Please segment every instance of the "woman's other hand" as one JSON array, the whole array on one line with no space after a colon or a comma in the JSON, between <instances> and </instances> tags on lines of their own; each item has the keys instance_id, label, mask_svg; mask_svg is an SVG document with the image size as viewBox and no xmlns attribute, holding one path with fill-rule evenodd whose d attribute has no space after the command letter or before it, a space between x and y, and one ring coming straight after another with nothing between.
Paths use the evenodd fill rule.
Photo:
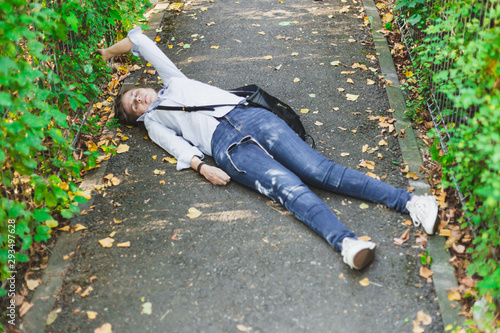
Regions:
<instances>
[{"instance_id":1,"label":"woman's other hand","mask_svg":"<svg viewBox=\"0 0 500 333\"><path fill-rule=\"evenodd\" d=\"M97 52L99 54L102 56L104 61L106 62L112 57L107 50L108 49L98 49Z\"/></svg>"},{"instance_id":2,"label":"woman's other hand","mask_svg":"<svg viewBox=\"0 0 500 333\"><path fill-rule=\"evenodd\" d=\"M213 184L216 185L225 185L229 183L230 179L229 175L221 169L217 167L212 166L205 164L204 163L201 167L200 172L203 176Z\"/></svg>"},{"instance_id":3,"label":"woman's other hand","mask_svg":"<svg viewBox=\"0 0 500 333\"><path fill-rule=\"evenodd\" d=\"M133 45L133 44L128 37L124 38L118 42L107 48L102 49L98 49L96 52L102 56L104 61L108 61L112 57L116 56L130 52Z\"/></svg>"}]
</instances>

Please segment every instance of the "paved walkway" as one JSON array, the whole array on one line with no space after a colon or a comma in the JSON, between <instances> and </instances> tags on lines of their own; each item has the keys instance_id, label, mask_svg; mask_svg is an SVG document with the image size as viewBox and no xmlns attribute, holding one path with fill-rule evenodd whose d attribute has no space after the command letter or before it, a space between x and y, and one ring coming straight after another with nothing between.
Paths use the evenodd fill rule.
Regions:
<instances>
[{"instance_id":1,"label":"paved walkway","mask_svg":"<svg viewBox=\"0 0 500 333\"><path fill-rule=\"evenodd\" d=\"M375 205L317 190L317 194L335 211L346 225L360 236L367 235L379 245L373 265L360 272L349 269L329 245L275 203L235 183L222 187L214 187L191 170L177 172L174 165L161 161L167 154L145 137L144 130L123 128L130 151L114 156L107 165L105 174L113 173L122 182L95 196L93 211L74 220L88 228L72 248L69 267L63 276L63 286L52 309L57 311L57 320L45 328L47 332L91 332L107 322L115 332L411 332L418 312L423 311L433 319L429 326L420 325L427 332L442 332L443 328L432 284L419 276L420 250L415 242L416 229L411 227L410 240L400 247L392 242L409 227L403 223L409 217ZM372 172L391 184L405 188L408 182L394 162L402 162L397 140L391 135L382 135L377 121L368 119L370 115L390 116L386 93L376 71L353 68L354 63L378 69L377 57L370 41L370 29L360 15L363 8L358 1L267 0L207 1L194 0L178 15L166 15L158 44L188 77L226 88L255 83L292 105L296 110L309 109L302 117L308 132L316 138L319 151L334 160L352 168L358 168L361 160L374 161L374 169L360 168L365 172ZM138 70L131 82L157 80ZM112 235L115 241L111 248L103 248L98 241ZM186 214L193 207L203 214L192 219ZM378 149L375 153L363 152L363 145ZM358 95L355 101L347 100L347 94ZM123 242L130 242L130 247L116 247ZM82 294L90 285L91 290L85 298ZM360 284L362 280L370 282L366 287ZM377 145L383 138L388 145ZM157 176L156 169L166 172ZM139 71L147 80L139 79Z\"/></svg>"}]
</instances>

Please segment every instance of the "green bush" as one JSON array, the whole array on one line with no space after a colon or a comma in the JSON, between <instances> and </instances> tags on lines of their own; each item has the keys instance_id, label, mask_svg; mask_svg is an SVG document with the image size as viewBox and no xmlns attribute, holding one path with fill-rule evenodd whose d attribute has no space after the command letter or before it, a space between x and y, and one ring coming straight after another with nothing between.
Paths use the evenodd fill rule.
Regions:
<instances>
[{"instance_id":1,"label":"green bush","mask_svg":"<svg viewBox=\"0 0 500 333\"><path fill-rule=\"evenodd\" d=\"M86 202L89 196L81 192L76 185L86 164L75 157L72 143L76 135L74 121L80 122L90 101L100 94L99 86L108 79L110 70L93 53L98 45L121 36L143 17L148 0L67 0L58 2L39 0L3 0L0 5L0 125L1 200L0 205L0 281L6 281L17 262L28 261L27 251L34 242L46 241L50 237L51 229L57 226L57 219L71 217L79 212L78 204ZM0 288L0 296L5 295L7 290Z\"/></svg>"},{"instance_id":2,"label":"green bush","mask_svg":"<svg viewBox=\"0 0 500 333\"><path fill-rule=\"evenodd\" d=\"M431 2L424 6L421 1L397 1L397 6L402 12L402 18L413 17L417 28L424 28L425 38L415 51L415 64L419 71L421 82L429 82L435 88L434 95L445 96L448 103L443 111L444 117L436 119L446 124L440 133L449 134L449 139L445 140L447 147L447 155L440 156L438 146L432 148L433 158L442 163L445 179L444 186L451 186L450 180L453 175L460 186L459 190L467 197L464 209L468 223L463 221L462 228L470 227L475 230L477 235L473 242L475 247L468 249L473 259L467 270L470 275L476 274L482 278L477 286L478 296L485 296L489 301L492 312L497 311L494 300L500 300L500 265L498 259L500 255L500 3L496 1L481 1L461 0L444 3ZM421 16L414 10L426 7ZM490 313L491 324L494 313ZM463 116L462 111L470 117ZM434 137L440 136L434 132ZM410 3L416 4L410 7Z\"/></svg>"}]
</instances>

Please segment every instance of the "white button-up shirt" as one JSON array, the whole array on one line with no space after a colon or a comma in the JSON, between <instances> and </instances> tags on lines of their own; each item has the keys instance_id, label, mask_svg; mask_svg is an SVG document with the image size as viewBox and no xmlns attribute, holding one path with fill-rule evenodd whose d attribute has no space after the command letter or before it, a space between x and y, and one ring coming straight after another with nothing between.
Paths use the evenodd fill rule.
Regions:
<instances>
[{"instance_id":1,"label":"white button-up shirt","mask_svg":"<svg viewBox=\"0 0 500 333\"><path fill-rule=\"evenodd\" d=\"M197 106L227 104L239 104L243 98L213 86L187 78L157 46L153 41L143 34L141 28L135 28L127 34L133 44L132 53L137 56L141 56L146 60L156 69L164 84L164 88L158 93L159 99L151 104L150 108L137 121L144 121L149 137L156 143L177 159L177 171L190 167L190 163L194 155L204 159L204 154L212 155L211 148L212 136L219 122L217 118L222 117L234 108L234 106L217 107L214 111L204 111L188 112L160 110L156 109L157 105L174 106Z\"/></svg>"}]
</instances>

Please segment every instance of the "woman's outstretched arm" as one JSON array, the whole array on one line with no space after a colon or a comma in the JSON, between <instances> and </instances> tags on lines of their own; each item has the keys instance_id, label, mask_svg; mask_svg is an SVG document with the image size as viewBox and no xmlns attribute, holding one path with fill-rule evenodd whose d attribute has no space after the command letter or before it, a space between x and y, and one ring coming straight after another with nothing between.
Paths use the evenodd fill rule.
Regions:
<instances>
[{"instance_id":1,"label":"woman's outstretched arm","mask_svg":"<svg viewBox=\"0 0 500 333\"><path fill-rule=\"evenodd\" d=\"M103 57L104 61L108 61L112 57L127 53L131 51L133 44L128 37L125 37L125 38L116 43L108 48L104 49L100 49L99 48L98 53Z\"/></svg>"}]
</instances>

